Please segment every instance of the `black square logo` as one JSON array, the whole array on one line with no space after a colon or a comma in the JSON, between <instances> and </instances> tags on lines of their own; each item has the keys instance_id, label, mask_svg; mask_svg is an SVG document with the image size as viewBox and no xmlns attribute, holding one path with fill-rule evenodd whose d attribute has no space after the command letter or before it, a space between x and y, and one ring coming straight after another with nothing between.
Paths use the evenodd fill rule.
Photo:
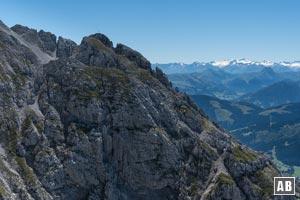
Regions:
<instances>
[{"instance_id":1,"label":"black square logo","mask_svg":"<svg viewBox=\"0 0 300 200\"><path fill-rule=\"evenodd\" d=\"M295 177L274 177L274 195L295 195Z\"/></svg>"}]
</instances>

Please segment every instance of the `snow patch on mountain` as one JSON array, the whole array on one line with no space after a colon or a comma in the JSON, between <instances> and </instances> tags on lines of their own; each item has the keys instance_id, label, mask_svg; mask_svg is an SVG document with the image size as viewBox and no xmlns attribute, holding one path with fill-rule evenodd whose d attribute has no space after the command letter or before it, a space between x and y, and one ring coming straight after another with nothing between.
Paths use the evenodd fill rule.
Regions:
<instances>
[{"instance_id":1,"label":"snow patch on mountain","mask_svg":"<svg viewBox=\"0 0 300 200\"><path fill-rule=\"evenodd\" d=\"M211 62L211 65L218 67L224 67L229 65L232 61L233 60L224 60L222 61L215 61Z\"/></svg>"},{"instance_id":2,"label":"snow patch on mountain","mask_svg":"<svg viewBox=\"0 0 300 200\"><path fill-rule=\"evenodd\" d=\"M300 61L295 61L297 62L281 62L280 64L287 67L296 68L300 68Z\"/></svg>"}]
</instances>

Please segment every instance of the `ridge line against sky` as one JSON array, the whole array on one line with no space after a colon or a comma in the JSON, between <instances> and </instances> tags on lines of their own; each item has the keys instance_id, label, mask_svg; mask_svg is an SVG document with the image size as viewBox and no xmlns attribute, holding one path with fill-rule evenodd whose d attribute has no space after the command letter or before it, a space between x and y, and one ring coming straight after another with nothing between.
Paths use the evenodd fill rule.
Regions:
<instances>
[{"instance_id":1,"label":"ridge line against sky","mask_svg":"<svg viewBox=\"0 0 300 200\"><path fill-rule=\"evenodd\" d=\"M161 63L178 62L191 63L195 61L201 61L206 62L218 60L226 60L232 58L246 58L252 60L268 60L276 62L285 61L295 61L300 60L300 28L298 24L300 17L300 1L294 0L247 0L243 1L233 0L222 1L216 0L184 0L172 1L168 0L162 1L154 0L145 2L136 0L121 1L115 0L108 1L100 0L73 1L69 0L60 1L56 0L46 2L30 0L26 1L16 0L3 0L1 6L0 19L9 26L20 24L33 28L52 32L58 36L69 38L79 43L83 37L98 32L106 34L114 43L123 43L140 52L153 63Z\"/></svg>"}]
</instances>

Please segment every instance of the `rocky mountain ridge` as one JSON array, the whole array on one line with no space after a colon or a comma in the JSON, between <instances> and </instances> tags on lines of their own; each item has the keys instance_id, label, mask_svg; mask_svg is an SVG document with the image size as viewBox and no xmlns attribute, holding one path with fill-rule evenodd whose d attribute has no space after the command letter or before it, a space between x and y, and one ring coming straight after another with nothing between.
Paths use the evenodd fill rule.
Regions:
<instances>
[{"instance_id":1,"label":"rocky mountain ridge","mask_svg":"<svg viewBox=\"0 0 300 200\"><path fill-rule=\"evenodd\" d=\"M243 146L210 120L191 100L188 96L175 91L165 75L158 69L152 71L150 62L139 53L120 43L114 48L112 42L103 34L95 34L84 38L79 46L73 42L44 31L38 31L19 25L9 28L0 21L0 179L0 199L169 199L273 199L273 176L281 176L269 159Z\"/></svg>"}]
</instances>

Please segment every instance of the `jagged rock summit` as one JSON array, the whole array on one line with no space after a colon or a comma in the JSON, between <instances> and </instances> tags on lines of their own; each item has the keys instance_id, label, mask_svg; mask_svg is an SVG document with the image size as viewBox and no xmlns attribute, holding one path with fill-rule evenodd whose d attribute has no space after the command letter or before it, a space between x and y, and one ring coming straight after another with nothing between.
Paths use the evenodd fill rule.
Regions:
<instances>
[{"instance_id":1,"label":"jagged rock summit","mask_svg":"<svg viewBox=\"0 0 300 200\"><path fill-rule=\"evenodd\" d=\"M271 162L265 157L241 145L219 127L210 121L204 113L198 109L188 96L175 91L161 70L151 71L150 62L139 53L124 45L119 44L114 48L112 42L103 34L96 34L84 38L80 45L68 40L44 31L39 31L18 25L10 29L0 22L0 177L0 199L87 199L91 200L102 199L152 199L274 199L272 178L280 175Z\"/></svg>"}]
</instances>

